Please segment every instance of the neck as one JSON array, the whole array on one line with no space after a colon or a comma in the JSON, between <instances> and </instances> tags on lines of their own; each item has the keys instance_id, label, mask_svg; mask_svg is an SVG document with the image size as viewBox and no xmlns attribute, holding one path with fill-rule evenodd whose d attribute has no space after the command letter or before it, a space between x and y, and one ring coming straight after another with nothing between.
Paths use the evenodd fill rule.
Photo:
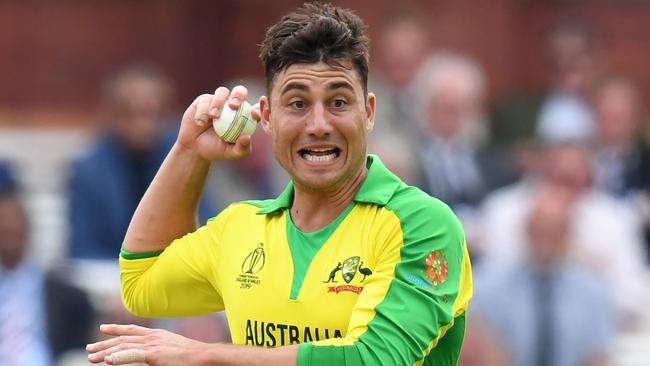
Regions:
<instances>
[{"instance_id":1,"label":"neck","mask_svg":"<svg viewBox=\"0 0 650 366\"><path fill-rule=\"evenodd\" d=\"M296 185L294 188L294 198L291 210L292 220L295 226L304 232L312 232L323 228L333 221L353 200L360 188L367 175L368 171L364 163L362 168L355 178L344 184L336 190L327 192L319 192L303 189Z\"/></svg>"}]
</instances>

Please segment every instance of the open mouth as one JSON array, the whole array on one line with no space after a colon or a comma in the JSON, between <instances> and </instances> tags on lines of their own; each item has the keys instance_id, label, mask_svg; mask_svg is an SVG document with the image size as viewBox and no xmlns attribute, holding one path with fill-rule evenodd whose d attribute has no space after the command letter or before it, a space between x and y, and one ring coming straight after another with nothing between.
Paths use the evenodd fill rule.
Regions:
<instances>
[{"instance_id":1,"label":"open mouth","mask_svg":"<svg viewBox=\"0 0 650 366\"><path fill-rule=\"evenodd\" d=\"M335 159L340 156L341 152L339 148L333 147L335 148L315 148L303 149L299 150L299 154L302 158L311 162L324 162L331 161Z\"/></svg>"}]
</instances>

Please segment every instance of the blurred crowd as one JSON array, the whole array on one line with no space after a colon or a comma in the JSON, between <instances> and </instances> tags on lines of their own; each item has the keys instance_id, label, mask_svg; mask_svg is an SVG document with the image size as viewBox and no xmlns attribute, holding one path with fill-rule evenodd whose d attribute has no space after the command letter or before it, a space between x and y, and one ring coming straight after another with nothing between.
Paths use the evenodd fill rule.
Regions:
<instances>
[{"instance_id":1,"label":"blurred crowd","mask_svg":"<svg viewBox=\"0 0 650 366\"><path fill-rule=\"evenodd\" d=\"M620 70L605 70L601 62L601 40L590 24L575 20L557 24L548 34L544 46L548 57L548 80L544 90L514 93L498 100L487 95L489 82L479 60L455 50L434 47L422 19L408 15L387 20L374 44L370 86L379 99L375 128L369 137L369 150L379 155L387 166L407 182L448 203L463 222L474 268L475 292L461 365L605 365L611 361L613 340L621 333L636 331L650 315L650 132L641 85ZM84 365L68 355L98 337L95 326L100 322L134 323L167 328L204 341L229 341L224 316L212 315L201 318L152 320L134 318L123 309L117 291L98 300L95 293L103 291L103 263L115 263L130 217L174 140L180 113L169 109L175 92L171 80L153 63L133 63L118 70L102 87L104 112L92 145L69 166L66 195L69 235L63 262L43 269L24 256L31 222L23 207L21 190L10 162L0 164L0 365ZM199 214L202 222L235 200L268 198L279 194L288 178L274 160L269 138L259 131L253 136L253 154L239 161L215 163ZM249 88L253 100L265 92L263 82L253 78L241 82ZM90 285L81 286L69 277L73 266L86 272Z\"/></svg>"},{"instance_id":2,"label":"blurred crowd","mask_svg":"<svg viewBox=\"0 0 650 366\"><path fill-rule=\"evenodd\" d=\"M474 268L475 296L471 307L467 341L461 365L604 365L611 362L616 335L646 326L650 301L649 251L650 247L650 132L640 84L625 76L625 70L605 70L601 62L601 41L590 24L576 20L560 22L548 33L545 46L548 62L548 78L545 90L517 93L488 102L487 79L479 60L454 50L431 49L422 23L417 18L395 19L385 27L375 65L383 71L372 89L378 93L378 117L371 146L401 178L449 204L463 222Z\"/></svg>"}]
</instances>

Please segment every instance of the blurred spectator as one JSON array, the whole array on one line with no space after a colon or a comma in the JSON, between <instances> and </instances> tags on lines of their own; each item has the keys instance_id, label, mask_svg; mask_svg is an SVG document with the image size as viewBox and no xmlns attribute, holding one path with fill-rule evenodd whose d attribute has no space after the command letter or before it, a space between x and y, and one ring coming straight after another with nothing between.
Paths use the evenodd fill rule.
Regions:
<instances>
[{"instance_id":1,"label":"blurred spectator","mask_svg":"<svg viewBox=\"0 0 650 366\"><path fill-rule=\"evenodd\" d=\"M498 190L487 197L482 208L480 243L478 250L482 250L484 262L500 264L517 261L526 256L526 218L534 199L543 187L549 186L562 188L566 193L564 197L572 202L570 214L571 228L569 235L571 255L598 273L614 295L615 303L623 327L634 323L636 317L644 311L649 302L649 290L646 283L647 270L643 262L644 255L639 217L624 202L617 200L592 186L591 157L587 149L575 144L565 143L548 147L535 164L536 168L518 183Z\"/></svg>"},{"instance_id":2,"label":"blurred spectator","mask_svg":"<svg viewBox=\"0 0 650 366\"><path fill-rule=\"evenodd\" d=\"M405 11L386 21L381 30L374 53L376 60L373 64L377 66L377 79L371 80L371 90L376 92L382 106L383 111L378 110L376 116L378 124L377 128L383 128L382 124L392 124L401 129L405 122L413 122L413 109L414 95L410 89L410 85L419 69L430 51L430 42L425 22L415 14Z\"/></svg>"},{"instance_id":3,"label":"blurred spectator","mask_svg":"<svg viewBox=\"0 0 650 366\"><path fill-rule=\"evenodd\" d=\"M54 273L45 273L39 268L27 261L24 256L27 249L28 219L19 199L16 185L8 168L0 164L0 363L4 366L17 366L28 365L32 366L49 365L66 351L74 349L83 349L89 341L94 312L85 293L71 286Z\"/></svg>"},{"instance_id":4,"label":"blurred spectator","mask_svg":"<svg viewBox=\"0 0 650 366\"><path fill-rule=\"evenodd\" d=\"M386 149L385 143L399 141L397 145L406 147L403 153L409 155L409 160L417 160L417 139L421 132L421 124L417 121L418 115L417 111L416 96L411 85L416 73L429 53L430 47L430 42L425 20L421 19L416 11L407 9L395 14L383 24L377 41L373 51L373 64L378 68L370 74L369 91L375 93L380 107L376 109L374 130L369 136L369 151L373 153ZM415 184L406 177L407 182ZM414 180L419 180L419 177L413 177Z\"/></svg>"},{"instance_id":5,"label":"blurred spectator","mask_svg":"<svg viewBox=\"0 0 650 366\"><path fill-rule=\"evenodd\" d=\"M594 125L592 112L586 100L587 93L593 85L597 70L597 46L594 31L587 24L575 22L567 22L561 24L550 34L547 47L552 69L550 90L541 107L537 121L536 132L537 136L545 141L557 142L569 139L581 141L587 141L594 135Z\"/></svg>"},{"instance_id":6,"label":"blurred spectator","mask_svg":"<svg viewBox=\"0 0 650 366\"><path fill-rule=\"evenodd\" d=\"M104 105L107 115L98 139L87 156L76 162L73 168L70 187L71 239L71 257L79 259L116 259L132 214L153 177L174 142L175 126L168 122L169 118L172 88L168 79L156 67L146 64L132 64L119 71L107 81L104 87ZM201 208L202 219L206 219L210 212L204 201Z\"/></svg>"},{"instance_id":7,"label":"blurred spectator","mask_svg":"<svg viewBox=\"0 0 650 366\"><path fill-rule=\"evenodd\" d=\"M484 118L484 103L486 91L486 81L481 66L469 57L459 54L446 51L434 53L426 60L414 79L413 88L417 95L417 102L423 132L416 141L419 157L415 162L417 172L413 175L420 178L420 182L413 182L427 192L448 204L456 213L464 224L468 241L473 242L476 234L476 211L484 196L493 188L499 186L504 175L500 160L494 152L486 147L487 131Z\"/></svg>"},{"instance_id":8,"label":"blurred spectator","mask_svg":"<svg viewBox=\"0 0 650 366\"><path fill-rule=\"evenodd\" d=\"M572 192L558 186L544 188L533 199L532 207L525 220L526 243L528 250L525 256L510 264L503 266L484 266L477 274L476 290L473 302L474 314L485 321L492 330L492 337L500 340L506 348L509 361L505 365L524 366L551 366L602 365L606 362L608 347L614 335L614 317L610 302L613 295L596 275L572 261L570 255L569 236L571 221Z\"/></svg>"},{"instance_id":9,"label":"blurred spectator","mask_svg":"<svg viewBox=\"0 0 650 366\"><path fill-rule=\"evenodd\" d=\"M642 116L641 112L639 91L633 82L622 77L611 77L600 83L594 95L594 104L597 126L597 133L594 145L594 177L596 186L614 195L622 197L632 194L645 187L650 187L650 152L647 142L641 136Z\"/></svg>"},{"instance_id":10,"label":"blurred spectator","mask_svg":"<svg viewBox=\"0 0 650 366\"><path fill-rule=\"evenodd\" d=\"M424 133L420 137L419 154L423 180L420 186L429 193L455 208L462 206L474 206L479 203L489 186L488 180L497 171L493 168L494 163L489 161L490 155L481 150L487 138L483 112L486 87L485 77L479 64L466 56L449 52L437 52L428 58L416 75L414 89L417 93L418 109L422 114L420 119Z\"/></svg>"},{"instance_id":11,"label":"blurred spectator","mask_svg":"<svg viewBox=\"0 0 650 366\"><path fill-rule=\"evenodd\" d=\"M643 134L643 110L641 106L641 95L638 87L632 80L619 76L613 76L605 79L599 84L594 95L594 104L597 126L597 137L594 144L595 164L595 185L611 194L628 199L634 203L643 218L645 228L644 233L647 252L650 255L650 144Z\"/></svg>"},{"instance_id":12,"label":"blurred spectator","mask_svg":"<svg viewBox=\"0 0 650 366\"><path fill-rule=\"evenodd\" d=\"M520 153L528 153L525 149L530 141L538 139L547 143L555 143L569 140L587 142L593 137L595 129L592 110L586 100L588 92L592 86L599 69L598 41L594 29L581 21L569 20L560 23L548 34L546 45L546 54L549 65L549 77L546 89L539 95L523 94L513 95L498 103L491 118L493 142L496 148L505 149L508 156L512 159L512 175L520 175L526 160L520 160Z\"/></svg>"}]
</instances>

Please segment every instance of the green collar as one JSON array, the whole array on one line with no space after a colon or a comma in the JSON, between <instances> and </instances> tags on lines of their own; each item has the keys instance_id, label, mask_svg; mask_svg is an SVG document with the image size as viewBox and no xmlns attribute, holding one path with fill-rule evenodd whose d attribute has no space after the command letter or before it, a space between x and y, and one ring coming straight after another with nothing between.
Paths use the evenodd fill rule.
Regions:
<instances>
[{"instance_id":1,"label":"green collar","mask_svg":"<svg viewBox=\"0 0 650 366\"><path fill-rule=\"evenodd\" d=\"M373 203L382 206L386 205L402 182L400 179L386 168L381 161L378 156L370 154L367 158L368 173L361 187L354 198L355 202ZM292 203L294 194L294 186L291 180L282 193L275 199L261 206L261 208L256 214L271 214L290 207Z\"/></svg>"}]
</instances>

